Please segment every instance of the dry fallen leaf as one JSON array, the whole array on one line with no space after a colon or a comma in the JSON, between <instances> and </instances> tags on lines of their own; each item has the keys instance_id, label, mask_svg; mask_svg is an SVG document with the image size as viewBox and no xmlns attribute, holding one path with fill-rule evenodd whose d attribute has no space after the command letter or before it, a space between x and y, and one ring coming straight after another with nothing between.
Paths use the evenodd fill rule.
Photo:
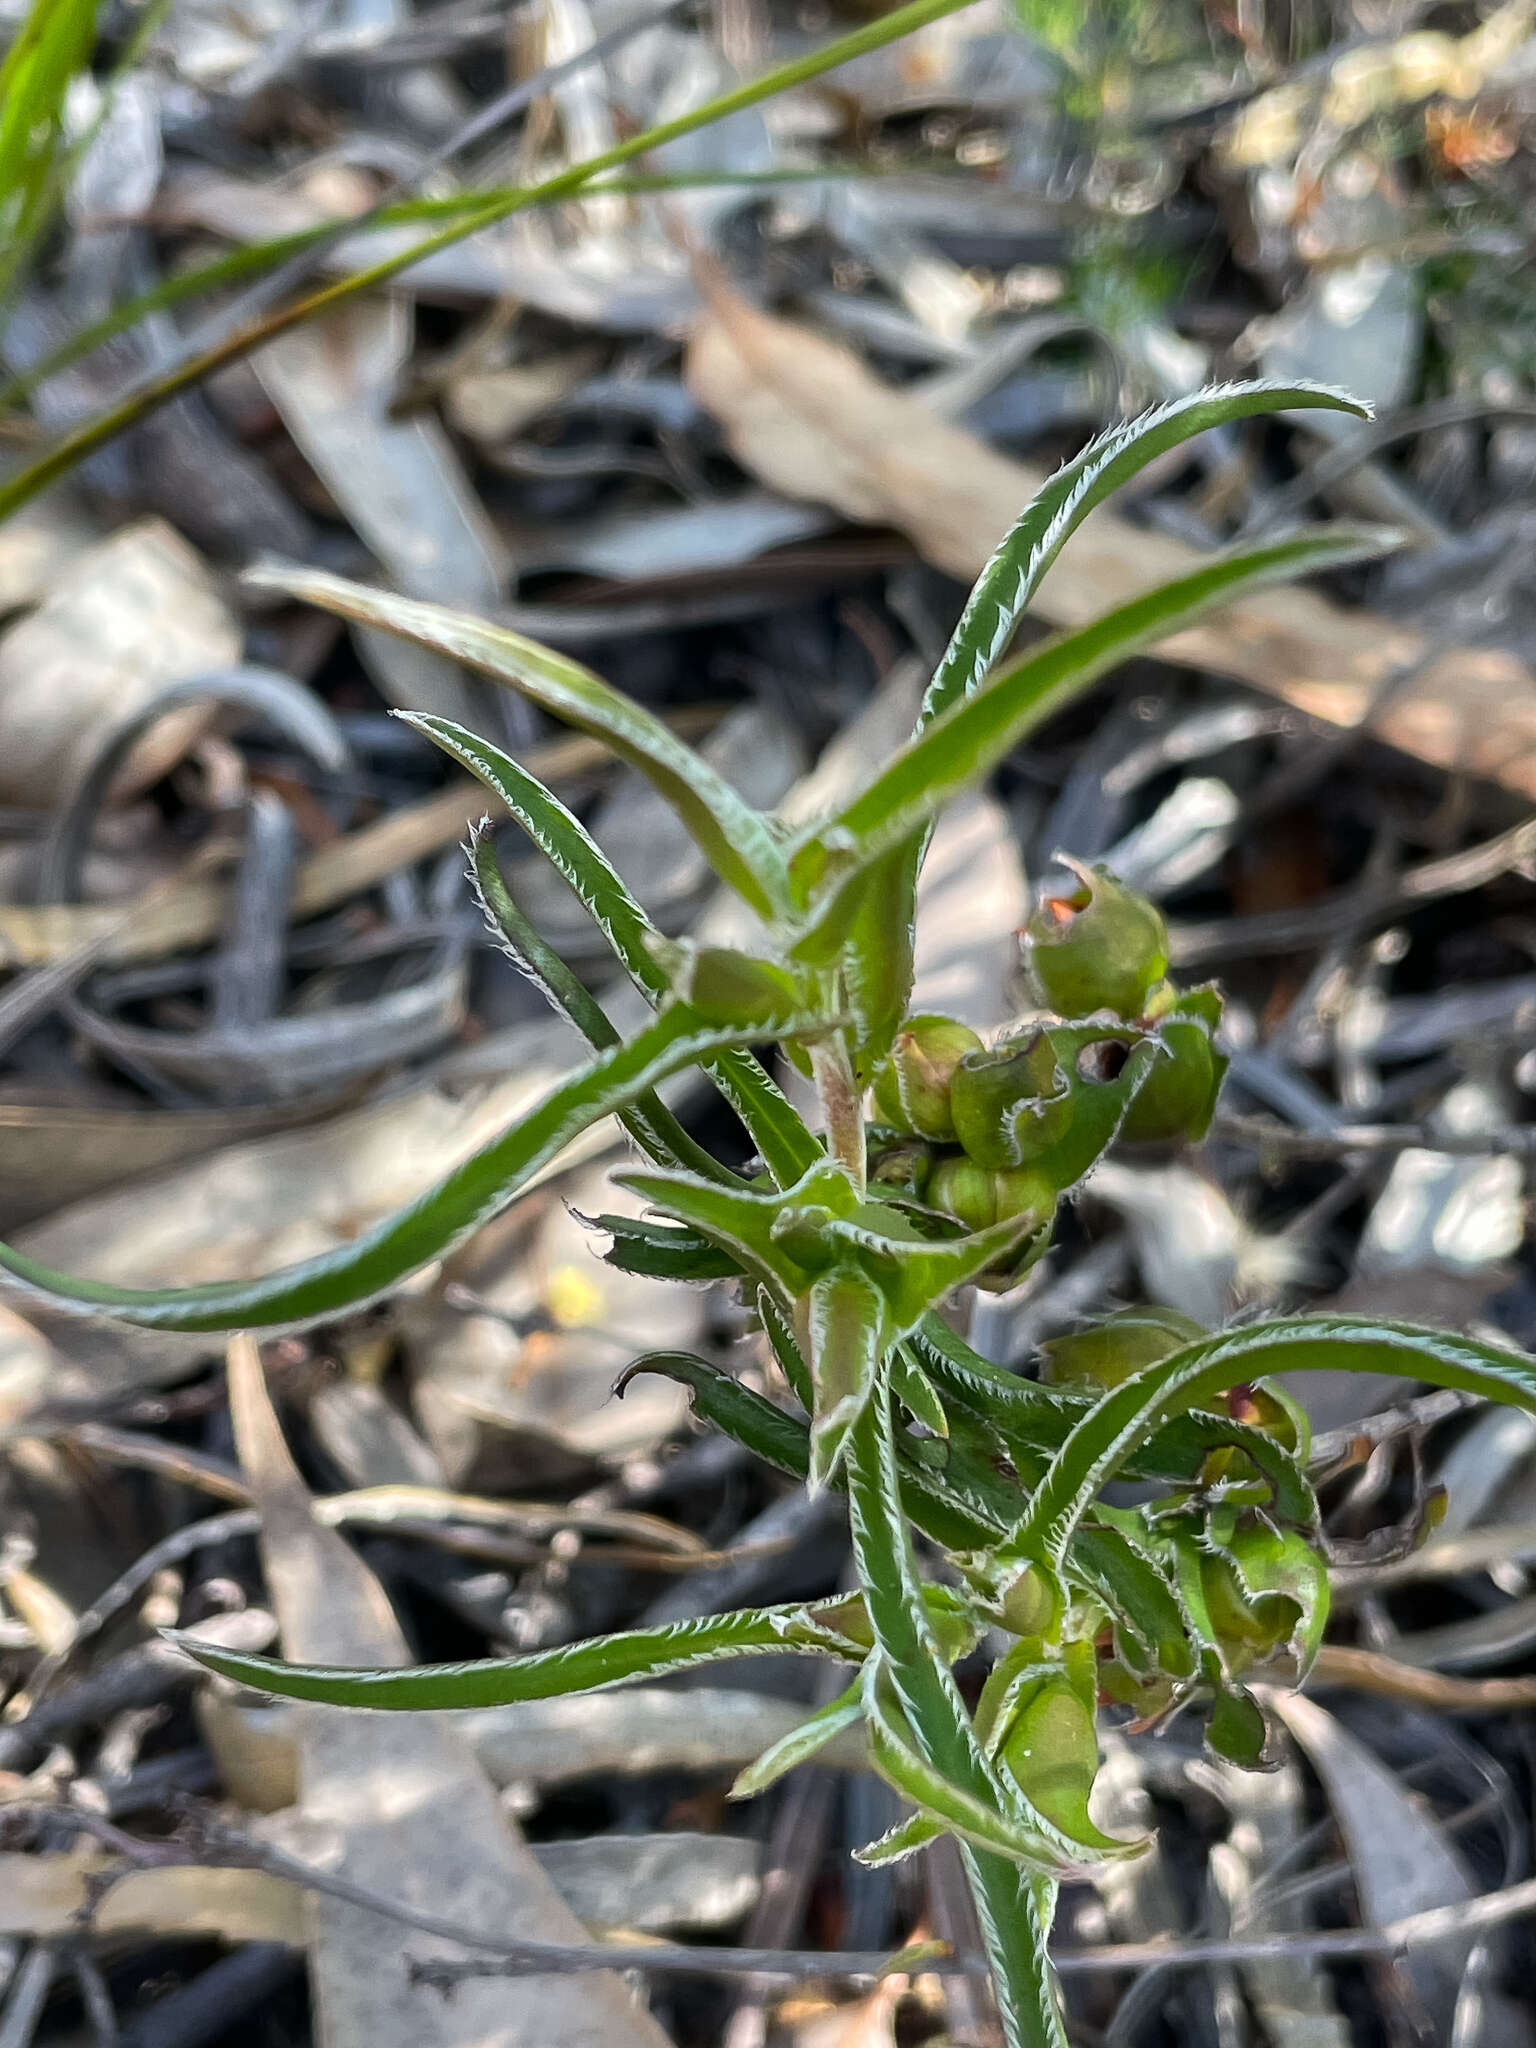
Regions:
<instances>
[{"instance_id":1,"label":"dry fallen leaf","mask_svg":"<svg viewBox=\"0 0 1536 2048\"><path fill-rule=\"evenodd\" d=\"M357 1885L466 1926L557 1943L581 1943L586 1933L546 1878L460 1734L444 1716L366 1715L305 1706L298 1710L300 1803L306 1824L327 1843L330 1869ZM614 1975L521 1978L513 1994L494 1980L468 1980L451 2000L410 1980L411 1957L454 1954L452 1945L403 1931L354 1905L312 1892L306 1902L317 2038L324 2048L605 2048L618 2040L642 2048L666 2048L666 2037ZM237 1336L229 1350L229 1396L241 1460L263 1514L262 1557L287 1656L300 1660L372 1665L404 1665L409 1652L382 1588L346 1541L318 1522L269 1400L259 1354L252 1339Z\"/></svg>"},{"instance_id":2,"label":"dry fallen leaf","mask_svg":"<svg viewBox=\"0 0 1536 2048\"><path fill-rule=\"evenodd\" d=\"M757 311L711 279L710 311L694 332L686 367L690 388L724 425L732 450L747 469L787 496L828 504L859 522L893 526L907 534L927 560L968 584L980 572L995 545L1042 481L1042 472L998 453L915 398L879 382L852 353L812 331ZM1525 795L1536 795L1536 680L1517 658L1497 649L1456 649L1433 660L1373 715L1373 701L1387 680L1425 655L1417 632L1363 610L1346 610L1308 589L1291 589L1247 598L1162 644L1169 657L1243 681L1337 725L1367 722L1377 735L1435 765L1490 777ZM1186 543L1099 510L1088 519L1046 579L1035 610L1054 625L1072 626L1194 567L1201 557Z\"/></svg>"},{"instance_id":3,"label":"dry fallen leaf","mask_svg":"<svg viewBox=\"0 0 1536 2048\"><path fill-rule=\"evenodd\" d=\"M0 799L41 809L64 794L99 747L103 730L128 719L166 685L232 664L241 652L241 632L196 553L167 523L150 517L73 557L41 603L0 637ZM140 787L166 772L205 721L205 711L195 706L169 715L133 751L114 785L119 790Z\"/></svg>"},{"instance_id":4,"label":"dry fallen leaf","mask_svg":"<svg viewBox=\"0 0 1536 2048\"><path fill-rule=\"evenodd\" d=\"M397 418L391 404L412 352L414 323L411 305L402 298L379 296L350 304L318 323L296 328L254 355L253 365L295 440L381 565L390 587L483 613L496 609L509 569L498 536L468 483L452 443L435 416L418 410ZM359 628L355 636L363 659L394 703L475 724L478 698L453 663L387 634Z\"/></svg>"}]
</instances>

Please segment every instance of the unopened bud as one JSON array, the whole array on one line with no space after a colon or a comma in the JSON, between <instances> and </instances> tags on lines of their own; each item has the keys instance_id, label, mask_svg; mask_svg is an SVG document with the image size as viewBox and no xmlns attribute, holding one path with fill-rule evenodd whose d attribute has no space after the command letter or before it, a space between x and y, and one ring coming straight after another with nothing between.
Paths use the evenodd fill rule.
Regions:
<instances>
[{"instance_id":1,"label":"unopened bud","mask_svg":"<svg viewBox=\"0 0 1536 2048\"><path fill-rule=\"evenodd\" d=\"M1072 1103L1051 1047L1044 1034L1039 1034L969 1054L957 1065L951 1086L951 1107L956 1137L970 1157L982 1165L1000 1169L1022 1166L1063 1136L1072 1116Z\"/></svg>"},{"instance_id":2,"label":"unopened bud","mask_svg":"<svg viewBox=\"0 0 1536 2048\"><path fill-rule=\"evenodd\" d=\"M1124 1310L1082 1330L1056 1337L1042 1346L1049 1363L1049 1380L1056 1385L1087 1383L1107 1389L1208 1334L1200 1324L1172 1309L1153 1306Z\"/></svg>"},{"instance_id":3,"label":"unopened bud","mask_svg":"<svg viewBox=\"0 0 1536 2048\"><path fill-rule=\"evenodd\" d=\"M1168 963L1166 925L1154 905L1116 880L1102 865L1090 869L1069 860L1082 885L1070 894L1046 898L1028 921L1024 934L1029 965L1044 1000L1065 1018L1085 1017L1105 1008L1126 1019L1139 1016L1154 988L1165 976Z\"/></svg>"},{"instance_id":4,"label":"unopened bud","mask_svg":"<svg viewBox=\"0 0 1536 2048\"><path fill-rule=\"evenodd\" d=\"M983 1048L977 1033L958 1021L935 1015L918 1015L905 1021L887 1058L874 1079L874 1101L879 1118L892 1127L935 1142L952 1142L955 1134L950 1101L951 1080L962 1057Z\"/></svg>"},{"instance_id":5,"label":"unopened bud","mask_svg":"<svg viewBox=\"0 0 1536 2048\"><path fill-rule=\"evenodd\" d=\"M992 1176L995 1220L1000 1222L1033 1214L1043 1223L1051 1216L1056 1202L1056 1191L1044 1175L1027 1166L995 1172Z\"/></svg>"},{"instance_id":6,"label":"unopened bud","mask_svg":"<svg viewBox=\"0 0 1536 2048\"><path fill-rule=\"evenodd\" d=\"M997 1612L1005 1628L1019 1636L1039 1636L1055 1625L1056 1602L1044 1574L1032 1567L1026 1567L1003 1594Z\"/></svg>"},{"instance_id":7,"label":"unopened bud","mask_svg":"<svg viewBox=\"0 0 1536 2048\"><path fill-rule=\"evenodd\" d=\"M951 1214L971 1231L986 1229L997 1223L1032 1215L1043 1225L1049 1220L1056 1203L1056 1192L1046 1178L1030 1168L1016 1168L998 1172L983 1168L964 1155L948 1155L937 1161L929 1178L925 1198L929 1206Z\"/></svg>"},{"instance_id":8,"label":"unopened bud","mask_svg":"<svg viewBox=\"0 0 1536 2048\"><path fill-rule=\"evenodd\" d=\"M1209 1126L1219 1094L1221 1071L1206 1026L1190 1018L1169 1017L1160 1026L1159 1034L1166 1050L1154 1063L1126 1113L1119 1134L1123 1141L1132 1143L1183 1140L1198 1142Z\"/></svg>"},{"instance_id":9,"label":"unopened bud","mask_svg":"<svg viewBox=\"0 0 1536 2048\"><path fill-rule=\"evenodd\" d=\"M925 1198L930 1206L953 1216L972 1231L987 1229L997 1220L995 1175L963 1155L950 1155L937 1160L929 1179Z\"/></svg>"}]
</instances>

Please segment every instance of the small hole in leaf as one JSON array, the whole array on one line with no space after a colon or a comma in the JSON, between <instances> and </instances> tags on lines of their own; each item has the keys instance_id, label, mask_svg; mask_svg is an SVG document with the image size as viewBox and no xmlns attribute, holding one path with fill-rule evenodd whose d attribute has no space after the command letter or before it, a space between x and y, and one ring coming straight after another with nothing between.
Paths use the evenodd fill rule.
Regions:
<instances>
[{"instance_id":1,"label":"small hole in leaf","mask_svg":"<svg viewBox=\"0 0 1536 2048\"><path fill-rule=\"evenodd\" d=\"M1128 1057L1128 1047L1122 1042L1112 1038L1086 1045L1078 1051L1076 1063L1080 1078L1090 1083L1106 1083L1115 1079L1122 1071Z\"/></svg>"}]
</instances>

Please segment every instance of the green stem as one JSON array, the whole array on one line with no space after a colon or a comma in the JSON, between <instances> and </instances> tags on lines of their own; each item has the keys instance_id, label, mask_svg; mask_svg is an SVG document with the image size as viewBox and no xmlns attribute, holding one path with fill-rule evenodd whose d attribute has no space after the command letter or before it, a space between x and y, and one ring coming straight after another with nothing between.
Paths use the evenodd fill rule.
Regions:
<instances>
[{"instance_id":1,"label":"green stem","mask_svg":"<svg viewBox=\"0 0 1536 2048\"><path fill-rule=\"evenodd\" d=\"M1004 1858L959 1845L992 1973L993 1986L1007 2048L1069 2048L1056 1991L1055 1975L1045 1955L1058 1889L1053 1881L1032 1876Z\"/></svg>"},{"instance_id":2,"label":"green stem","mask_svg":"<svg viewBox=\"0 0 1536 2048\"><path fill-rule=\"evenodd\" d=\"M866 1147L860 1094L841 1031L813 1042L809 1049L813 1074L826 1123L830 1151L848 1173L862 1195L866 1184Z\"/></svg>"},{"instance_id":3,"label":"green stem","mask_svg":"<svg viewBox=\"0 0 1536 2048\"><path fill-rule=\"evenodd\" d=\"M854 1556L875 1639L918 1744L933 1767L985 1799L997 1800L1002 1792L979 1745L963 1701L928 1619L906 1522L900 1504L890 1399L882 1386L854 1424L847 1443L847 1477ZM1007 2048L1068 2048L1046 1946L1057 1887L1005 1858L960 1845L989 1959Z\"/></svg>"},{"instance_id":4,"label":"green stem","mask_svg":"<svg viewBox=\"0 0 1536 2048\"><path fill-rule=\"evenodd\" d=\"M972 0L908 0L905 5L692 110L621 141L605 151L506 198L496 198L413 245L354 272L285 307L245 323L202 352L142 381L101 413L69 430L32 462L0 483L1 520L91 454L187 388L274 338L399 275L418 262L527 207L576 196L592 180L666 144L813 79L858 56L884 46L969 4Z\"/></svg>"}]
</instances>

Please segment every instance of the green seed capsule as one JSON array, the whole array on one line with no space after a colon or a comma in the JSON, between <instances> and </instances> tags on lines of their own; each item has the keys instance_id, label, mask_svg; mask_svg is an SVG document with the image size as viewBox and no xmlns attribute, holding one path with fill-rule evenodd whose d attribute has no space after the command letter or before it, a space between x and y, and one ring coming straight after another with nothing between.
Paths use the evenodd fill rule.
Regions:
<instances>
[{"instance_id":1,"label":"green seed capsule","mask_svg":"<svg viewBox=\"0 0 1536 2048\"><path fill-rule=\"evenodd\" d=\"M1126 1019L1137 1018L1168 967L1167 932L1162 916L1148 900L1120 884L1103 866L1088 868L1069 860L1082 885L1068 895L1047 898L1029 919L1024 932L1029 966L1044 1000L1063 1016L1077 1019L1107 1009Z\"/></svg>"},{"instance_id":2,"label":"green seed capsule","mask_svg":"<svg viewBox=\"0 0 1536 2048\"><path fill-rule=\"evenodd\" d=\"M956 1067L951 1085L950 1100L955 1135L969 1156L981 1165L1000 1170L1022 1166L1061 1138L1072 1118L1072 1104L1051 1046L1043 1034L1038 1034L967 1055Z\"/></svg>"},{"instance_id":3,"label":"green seed capsule","mask_svg":"<svg viewBox=\"0 0 1536 2048\"><path fill-rule=\"evenodd\" d=\"M1105 1388L1115 1386L1130 1376L1208 1334L1201 1325L1175 1311L1158 1305L1125 1309L1092 1326L1050 1340L1042 1346L1049 1363L1049 1379L1053 1385L1090 1384Z\"/></svg>"},{"instance_id":4,"label":"green seed capsule","mask_svg":"<svg viewBox=\"0 0 1536 2048\"><path fill-rule=\"evenodd\" d=\"M963 1155L949 1155L937 1161L929 1178L926 1194L928 1204L953 1216L972 1231L989 1228L997 1219L996 1176Z\"/></svg>"},{"instance_id":5,"label":"green seed capsule","mask_svg":"<svg viewBox=\"0 0 1536 2048\"><path fill-rule=\"evenodd\" d=\"M1056 1203L1056 1191L1045 1177L1030 1167L1018 1167L994 1173L992 1177L995 1217L999 1222L1032 1214L1037 1215L1042 1223L1051 1215Z\"/></svg>"},{"instance_id":6,"label":"green seed capsule","mask_svg":"<svg viewBox=\"0 0 1536 2048\"><path fill-rule=\"evenodd\" d=\"M1056 1601L1043 1573L1027 1566L1007 1589L997 1610L1004 1627L1020 1636L1038 1636L1054 1625L1056 1618Z\"/></svg>"},{"instance_id":7,"label":"green seed capsule","mask_svg":"<svg viewBox=\"0 0 1536 2048\"><path fill-rule=\"evenodd\" d=\"M997 1173L980 1167L964 1155L948 1155L937 1161L927 1183L926 1200L929 1206L945 1211L974 1231L989 1228L992 1224L1033 1214L1043 1223L1051 1216L1057 1193L1043 1176L1029 1168L1016 1168Z\"/></svg>"},{"instance_id":8,"label":"green seed capsule","mask_svg":"<svg viewBox=\"0 0 1536 2048\"><path fill-rule=\"evenodd\" d=\"M983 1048L980 1036L961 1022L936 1015L917 1015L905 1021L888 1056L875 1075L873 1087L875 1105L881 1120L894 1128L939 1143L952 1142L955 1134L950 1101L951 1080L962 1057Z\"/></svg>"},{"instance_id":9,"label":"green seed capsule","mask_svg":"<svg viewBox=\"0 0 1536 2048\"><path fill-rule=\"evenodd\" d=\"M1118 1135L1126 1142L1165 1142L1181 1139L1197 1141L1209 1126L1219 1092L1220 1078L1208 1031L1199 1022L1171 1017L1162 1024L1159 1032L1167 1051L1156 1061L1129 1108Z\"/></svg>"}]
</instances>

